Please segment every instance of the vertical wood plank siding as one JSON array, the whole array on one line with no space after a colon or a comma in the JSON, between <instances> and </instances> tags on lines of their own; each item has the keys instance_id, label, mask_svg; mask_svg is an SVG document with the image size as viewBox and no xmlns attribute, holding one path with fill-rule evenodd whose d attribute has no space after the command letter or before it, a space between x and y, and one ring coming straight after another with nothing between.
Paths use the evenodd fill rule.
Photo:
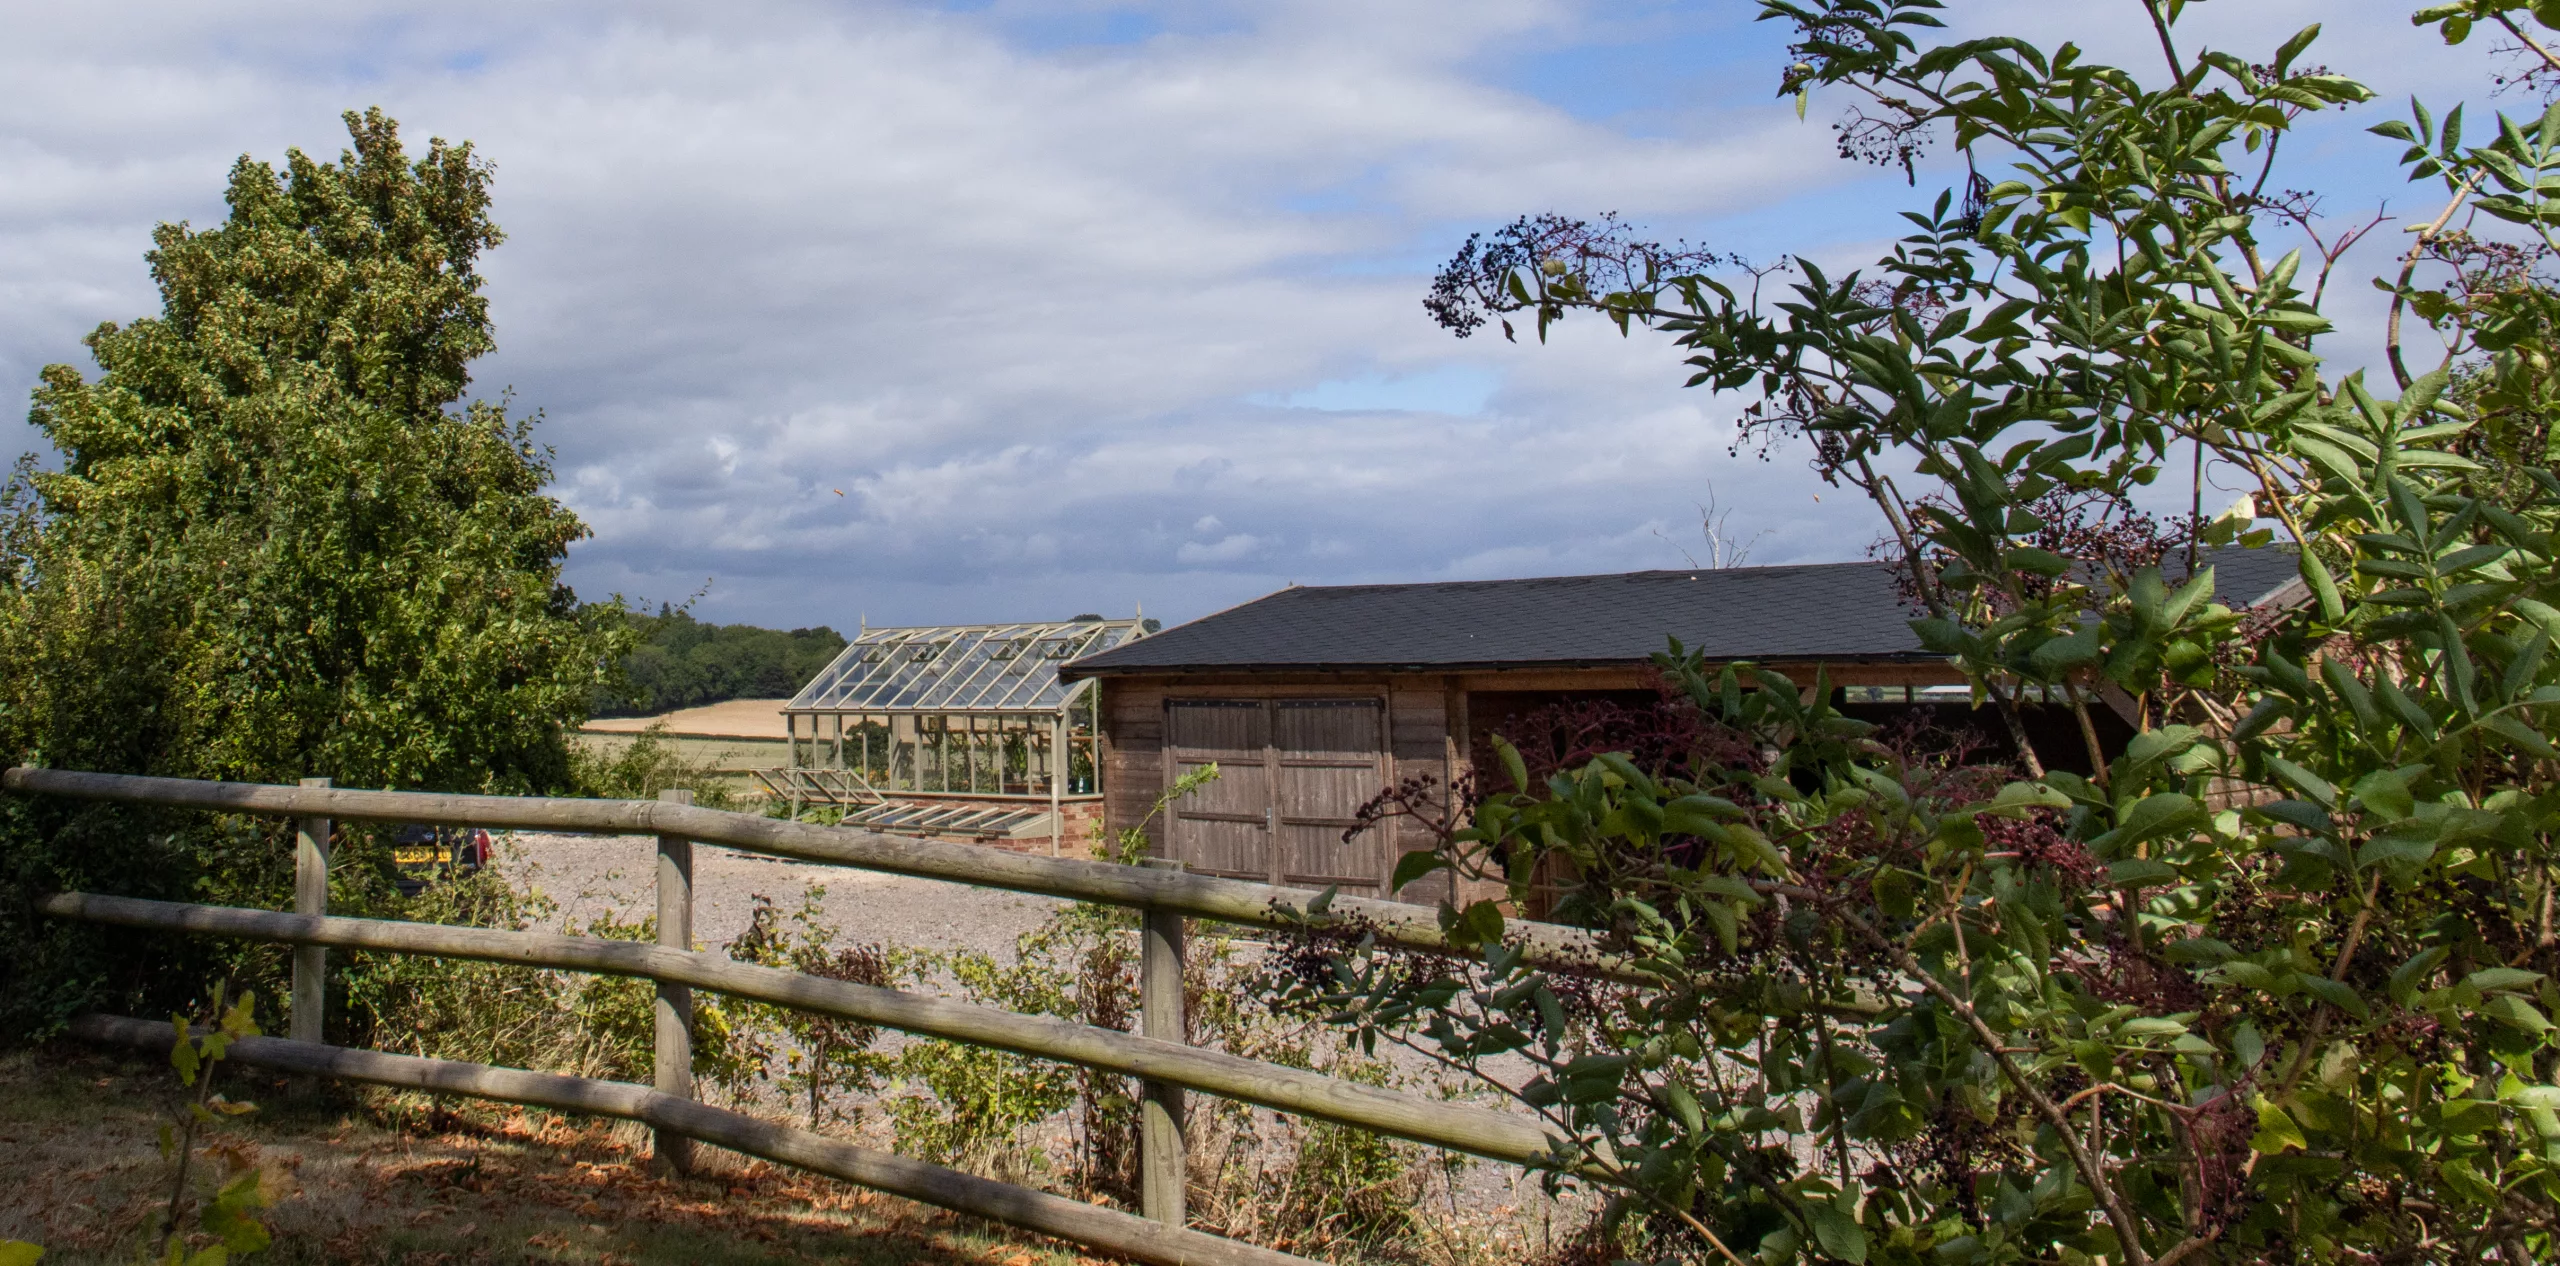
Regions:
<instances>
[{"instance_id":1,"label":"vertical wood plank siding","mask_svg":"<svg viewBox=\"0 0 2560 1266\"><path fill-rule=\"evenodd\" d=\"M1145 821L1157 798L1183 770L1168 765L1168 743L1193 750L1196 760L1220 753L1208 732L1168 736L1168 703L1227 701L1293 704L1284 720L1276 710L1264 710L1282 730L1273 748L1298 753L1265 774L1230 768L1234 783L1200 797L1202 808L1241 797L1273 803L1284 820L1302 803L1305 810L1271 831L1280 883L1322 885L1362 878L1378 896L1398 856L1428 841L1416 824L1395 821L1364 846L1339 843L1351 809L1394 782L1426 774L1444 788L1450 776L1450 678L1444 674L1297 674L1277 681L1236 676L1195 679L1180 676L1100 679L1107 828L1114 833ZM1383 725L1382 752L1336 749L1352 714L1316 705L1363 699L1377 703L1358 724ZM1199 872L1242 875L1243 858L1214 847L1209 855L1180 857ZM1145 828L1155 855L1171 857L1169 823L1159 819ZM1403 895L1408 900L1430 902L1445 894L1445 881L1436 879ZM1186 708L1178 725L1205 726L1207 709ZM1267 788L1258 780L1275 776L1283 781Z\"/></svg>"}]
</instances>

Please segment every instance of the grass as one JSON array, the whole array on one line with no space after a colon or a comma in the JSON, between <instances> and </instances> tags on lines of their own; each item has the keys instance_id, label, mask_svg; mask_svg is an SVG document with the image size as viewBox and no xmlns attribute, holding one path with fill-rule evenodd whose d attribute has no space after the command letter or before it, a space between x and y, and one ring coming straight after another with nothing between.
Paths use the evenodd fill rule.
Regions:
<instances>
[{"instance_id":1,"label":"grass","mask_svg":"<svg viewBox=\"0 0 2560 1266\"><path fill-rule=\"evenodd\" d=\"M603 1266L824 1262L879 1266L1093 1266L1090 1258L936 1209L705 1147L698 1176L674 1180L650 1174L643 1128L475 1102L449 1112L418 1097L288 1080L254 1069L225 1066L221 1088L262 1108L209 1140L276 1175L278 1199L266 1216L276 1241L259 1263L394 1263L429 1266L493 1263L593 1263ZM166 1062L61 1044L0 1053L0 1219L0 1237L46 1245L45 1265L133 1261L142 1256L167 1200L168 1169L157 1151L157 1134L177 1085Z\"/></svg>"}]
</instances>

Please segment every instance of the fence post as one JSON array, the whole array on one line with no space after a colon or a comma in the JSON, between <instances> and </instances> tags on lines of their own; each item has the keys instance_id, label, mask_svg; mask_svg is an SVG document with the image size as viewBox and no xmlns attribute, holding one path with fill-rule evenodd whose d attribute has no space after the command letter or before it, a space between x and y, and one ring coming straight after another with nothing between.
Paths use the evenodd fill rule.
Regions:
<instances>
[{"instance_id":1,"label":"fence post","mask_svg":"<svg viewBox=\"0 0 2560 1266\"><path fill-rule=\"evenodd\" d=\"M295 914L310 916L327 915L331 820L313 817L295 820ZM326 948L317 944L295 947L292 962L292 997L287 1030L292 1040L317 1043L324 1041ZM301 778L301 787L331 787L331 778Z\"/></svg>"},{"instance_id":2,"label":"fence post","mask_svg":"<svg viewBox=\"0 0 2560 1266\"><path fill-rule=\"evenodd\" d=\"M1140 1146L1141 1210L1145 1217L1177 1228L1186 1225L1185 1194L1187 1167L1183 1134L1184 1090L1168 1082L1146 1081L1143 1086ZM1187 1042L1184 1006L1185 919L1179 913L1147 909L1143 914L1140 994L1143 1036L1173 1042ZM1147 859L1152 864L1164 864L1163 859ZM1174 861L1170 867L1180 869L1184 863Z\"/></svg>"},{"instance_id":3,"label":"fence post","mask_svg":"<svg viewBox=\"0 0 2560 1266\"><path fill-rule=\"evenodd\" d=\"M693 1098L692 1043L694 1017L690 986L660 982L656 984L654 1060L654 1086L658 1092L681 1098ZM661 833L656 836L657 944L689 952L693 948L692 841L685 837ZM692 1140L662 1128L654 1134L655 1155L658 1165L679 1175L691 1172ZM671 788L658 793L661 803L692 804L693 791Z\"/></svg>"}]
</instances>

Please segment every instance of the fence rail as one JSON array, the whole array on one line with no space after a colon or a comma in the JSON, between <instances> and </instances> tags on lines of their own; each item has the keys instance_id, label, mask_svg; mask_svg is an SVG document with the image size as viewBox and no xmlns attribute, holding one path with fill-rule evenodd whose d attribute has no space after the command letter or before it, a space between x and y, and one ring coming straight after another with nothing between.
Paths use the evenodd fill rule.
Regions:
<instances>
[{"instance_id":1,"label":"fence rail","mask_svg":"<svg viewBox=\"0 0 2560 1266\"><path fill-rule=\"evenodd\" d=\"M225 1058L260 1067L640 1121L665 1134L676 1134L905 1197L1047 1234L1162 1266L1318 1266L1300 1257L901 1157L630 1084L367 1051L275 1038L243 1038L229 1045ZM75 1019L70 1032L87 1041L165 1050L174 1036L170 1023L91 1014Z\"/></svg>"},{"instance_id":2,"label":"fence rail","mask_svg":"<svg viewBox=\"0 0 2560 1266\"><path fill-rule=\"evenodd\" d=\"M1315 893L1306 890L1084 860L1041 857L965 844L887 836L664 802L489 796L229 783L17 767L0 774L0 788L18 792L238 813L632 835L670 835L793 859L1113 905L1254 927L1284 929L1304 925ZM1650 980L1587 931L1543 923L1513 922L1505 933L1531 963L1634 983ZM1447 949L1434 907L1370 898L1336 896L1326 912L1391 944L1423 949Z\"/></svg>"},{"instance_id":3,"label":"fence rail","mask_svg":"<svg viewBox=\"0 0 2560 1266\"><path fill-rule=\"evenodd\" d=\"M679 791L654 802L497 797L337 789L318 779L288 787L18 768L0 774L6 791L295 818L296 914L81 893L51 894L37 903L45 914L74 920L294 944L293 1040L256 1039L231 1048L245 1062L376 1082L624 1117L652 1125L658 1162L683 1171L696 1139L1168 1266L1267 1266L1304 1260L1184 1228L1182 1094L1189 1089L1516 1164L1546 1161L1556 1144L1535 1121L1191 1047L1182 1040L1184 920L1192 917L1267 928L1296 927L1317 916L1318 893L1137 867L1031 856L941 841L902 839L697 808ZM691 1097L692 988L1133 1076L1142 1081L1140 1170L1144 1219L854 1146L702 1105ZM698 841L808 861L1131 907L1142 912L1141 1035L747 964L692 949L692 844ZM354 1050L320 1044L325 956L331 946L646 978L656 983L655 1088ZM325 909L332 818L655 836L659 943L328 916ZM1645 980L1580 929L1514 923L1511 938L1535 962L1622 980ZM1341 897L1325 911L1385 943L1445 949L1435 909L1382 900ZM107 1016L83 1016L73 1032L102 1041L166 1044L168 1027Z\"/></svg>"},{"instance_id":4,"label":"fence rail","mask_svg":"<svg viewBox=\"0 0 2560 1266\"><path fill-rule=\"evenodd\" d=\"M1552 1146L1545 1132L1527 1118L1370 1086L1166 1040L875 986L836 981L733 961L718 954L596 938L339 917L316 917L68 892L41 899L37 909L57 917L128 927L191 932L243 939L432 956L651 979L974 1045L995 1048L1174 1085L1511 1163L1535 1162Z\"/></svg>"}]
</instances>

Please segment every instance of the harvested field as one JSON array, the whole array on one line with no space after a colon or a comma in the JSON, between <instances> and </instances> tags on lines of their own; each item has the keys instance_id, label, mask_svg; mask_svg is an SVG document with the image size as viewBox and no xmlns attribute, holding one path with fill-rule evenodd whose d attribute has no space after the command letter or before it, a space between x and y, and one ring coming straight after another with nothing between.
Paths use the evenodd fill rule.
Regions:
<instances>
[{"instance_id":1,"label":"harvested field","mask_svg":"<svg viewBox=\"0 0 2560 1266\"><path fill-rule=\"evenodd\" d=\"M784 740L786 732L780 711L788 699L740 699L665 713L656 716L602 718L589 721L581 728L590 733L639 733L654 725L663 724L670 734Z\"/></svg>"}]
</instances>

